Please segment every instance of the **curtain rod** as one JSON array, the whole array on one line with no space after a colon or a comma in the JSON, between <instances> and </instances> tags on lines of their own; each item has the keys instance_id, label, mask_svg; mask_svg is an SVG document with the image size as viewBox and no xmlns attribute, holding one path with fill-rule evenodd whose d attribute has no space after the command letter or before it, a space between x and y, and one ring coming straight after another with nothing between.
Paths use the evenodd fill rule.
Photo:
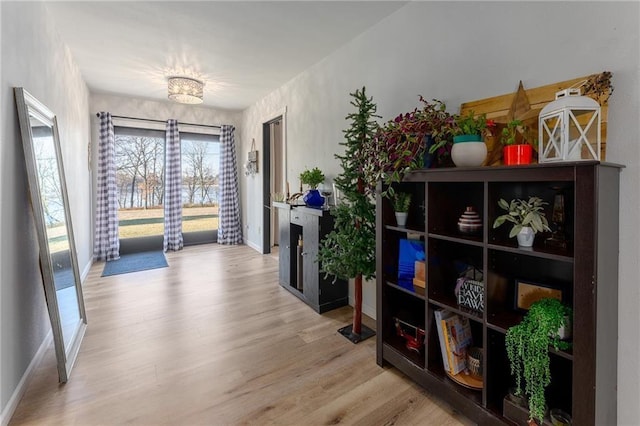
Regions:
<instances>
[{"instance_id":1,"label":"curtain rod","mask_svg":"<svg viewBox=\"0 0 640 426\"><path fill-rule=\"evenodd\" d=\"M112 118L116 118L132 120L137 120L142 121L162 123L166 123L166 121L154 119L138 118L134 117L120 116L116 115L112 115ZM221 129L221 126L215 125L208 125L189 123L179 122L179 124L187 125L192 126L196 126L210 128ZM99 113L95 114L99 117Z\"/></svg>"}]
</instances>

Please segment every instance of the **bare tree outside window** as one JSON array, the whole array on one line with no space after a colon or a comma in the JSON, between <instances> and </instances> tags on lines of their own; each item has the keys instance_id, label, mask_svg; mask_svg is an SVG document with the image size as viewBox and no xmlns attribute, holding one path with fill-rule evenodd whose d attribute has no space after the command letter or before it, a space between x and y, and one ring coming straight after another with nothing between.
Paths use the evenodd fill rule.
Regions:
<instances>
[{"instance_id":1,"label":"bare tree outside window","mask_svg":"<svg viewBox=\"0 0 640 426\"><path fill-rule=\"evenodd\" d=\"M183 206L183 232L214 231L218 226L218 204L219 154L219 144L210 140L203 140L186 135L181 138L182 176L183 190L182 194Z\"/></svg>"},{"instance_id":2,"label":"bare tree outside window","mask_svg":"<svg viewBox=\"0 0 640 426\"><path fill-rule=\"evenodd\" d=\"M121 208L142 208L147 209L162 205L164 170L164 140L160 138L132 136L116 136L116 157L118 186L121 192L119 198Z\"/></svg>"},{"instance_id":3,"label":"bare tree outside window","mask_svg":"<svg viewBox=\"0 0 640 426\"><path fill-rule=\"evenodd\" d=\"M164 132L150 130L116 127L116 184L118 189L119 217L119 230L120 238L131 238L163 235L164 229L163 209L165 166L165 145ZM219 170L219 145L217 136L181 133L183 228L183 233L210 231L217 230L218 224Z\"/></svg>"},{"instance_id":4,"label":"bare tree outside window","mask_svg":"<svg viewBox=\"0 0 640 426\"><path fill-rule=\"evenodd\" d=\"M160 137L123 134L116 133L116 182L118 190L119 214L119 232L121 238L127 238L157 235L162 235L164 231L162 206L164 193L164 138Z\"/></svg>"}]
</instances>

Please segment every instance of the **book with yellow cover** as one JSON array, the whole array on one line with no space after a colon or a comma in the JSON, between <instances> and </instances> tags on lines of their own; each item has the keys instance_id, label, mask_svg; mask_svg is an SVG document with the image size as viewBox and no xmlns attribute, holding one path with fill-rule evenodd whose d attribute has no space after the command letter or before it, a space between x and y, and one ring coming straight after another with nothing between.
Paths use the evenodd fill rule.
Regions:
<instances>
[{"instance_id":1,"label":"book with yellow cover","mask_svg":"<svg viewBox=\"0 0 640 426\"><path fill-rule=\"evenodd\" d=\"M439 340L442 358L443 360L443 366L446 371L449 371L449 364L446 346L442 320L449 317L454 314L450 311L442 309L434 310L434 316L436 320L436 324Z\"/></svg>"},{"instance_id":2,"label":"book with yellow cover","mask_svg":"<svg viewBox=\"0 0 640 426\"><path fill-rule=\"evenodd\" d=\"M456 375L466 369L466 349L471 346L473 342L468 318L455 314L450 317L442 320L442 327L445 338L445 344L449 366L449 374Z\"/></svg>"}]
</instances>

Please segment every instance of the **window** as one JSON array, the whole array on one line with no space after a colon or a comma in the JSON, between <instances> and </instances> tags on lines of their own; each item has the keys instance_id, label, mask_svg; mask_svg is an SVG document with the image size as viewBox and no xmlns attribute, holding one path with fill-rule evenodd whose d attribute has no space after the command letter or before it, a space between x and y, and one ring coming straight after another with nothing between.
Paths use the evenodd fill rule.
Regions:
<instances>
[{"instance_id":1,"label":"window","mask_svg":"<svg viewBox=\"0 0 640 426\"><path fill-rule=\"evenodd\" d=\"M119 231L122 252L155 249L146 244L156 244L164 236L164 212L163 207L165 163L165 132L161 130L145 129L115 126L116 156L116 182L118 190L118 206ZM183 215L182 219L183 237L185 245L217 241L218 223L219 169L220 152L218 135L180 132L181 146L182 188Z\"/></svg>"},{"instance_id":2,"label":"window","mask_svg":"<svg viewBox=\"0 0 640 426\"><path fill-rule=\"evenodd\" d=\"M219 169L220 153L219 136L215 135L189 133L181 132L182 183L183 219L182 225L183 231L183 237L185 245L216 241L218 225L219 189Z\"/></svg>"},{"instance_id":3,"label":"window","mask_svg":"<svg viewBox=\"0 0 640 426\"><path fill-rule=\"evenodd\" d=\"M162 236L164 232L163 206L164 188L164 158L165 136L163 131L122 127L115 127L116 159L116 183L118 190L118 204L119 234L121 239L155 236Z\"/></svg>"}]
</instances>

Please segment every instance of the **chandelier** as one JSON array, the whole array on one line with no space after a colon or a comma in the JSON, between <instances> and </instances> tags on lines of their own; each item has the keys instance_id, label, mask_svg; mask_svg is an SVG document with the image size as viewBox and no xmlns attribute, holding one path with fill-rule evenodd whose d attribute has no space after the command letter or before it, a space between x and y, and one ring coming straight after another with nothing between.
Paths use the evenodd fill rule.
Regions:
<instances>
[{"instance_id":1,"label":"chandelier","mask_svg":"<svg viewBox=\"0 0 640 426\"><path fill-rule=\"evenodd\" d=\"M186 104L199 104L203 102L203 82L195 79L184 77L169 77L168 82L168 98L176 102Z\"/></svg>"}]
</instances>

